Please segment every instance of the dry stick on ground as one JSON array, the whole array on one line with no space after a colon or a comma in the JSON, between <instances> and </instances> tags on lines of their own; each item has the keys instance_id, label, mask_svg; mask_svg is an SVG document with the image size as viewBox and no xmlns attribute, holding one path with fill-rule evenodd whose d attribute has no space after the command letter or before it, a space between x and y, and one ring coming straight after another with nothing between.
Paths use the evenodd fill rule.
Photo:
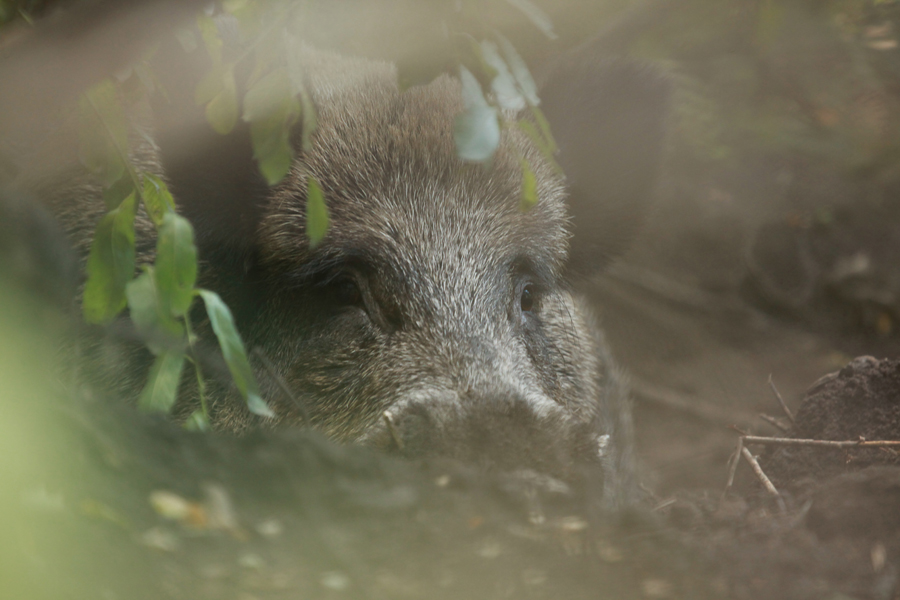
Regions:
<instances>
[{"instance_id":1,"label":"dry stick on ground","mask_svg":"<svg viewBox=\"0 0 900 600\"><path fill-rule=\"evenodd\" d=\"M862 437L857 440L845 440L841 441L757 436L743 434L738 438L737 447L729 463L728 477L723 495L727 494L732 486L738 462L742 454L747 459L757 476L771 494L778 495L777 490L764 473L759 465L746 448L744 444L752 444L784 446L803 446L841 448L862 447L876 447L888 449L892 447L900 447L900 440L866 440Z\"/></svg>"},{"instance_id":2,"label":"dry stick on ground","mask_svg":"<svg viewBox=\"0 0 900 600\"><path fill-rule=\"evenodd\" d=\"M781 495L766 475L755 458L746 447L742 447L741 453L751 466L758 479L759 479L770 494L776 498L779 508L782 513L786 512L786 506Z\"/></svg>"},{"instance_id":3,"label":"dry stick on ground","mask_svg":"<svg viewBox=\"0 0 900 600\"><path fill-rule=\"evenodd\" d=\"M795 421L794 416L786 404L774 383L771 374L770 374L768 379L768 383L774 394L777 400L786 414L790 420L793 425Z\"/></svg>"},{"instance_id":4,"label":"dry stick on ground","mask_svg":"<svg viewBox=\"0 0 900 600\"><path fill-rule=\"evenodd\" d=\"M786 509L781 495L768 478L757 461L746 447L746 444L825 447L839 448L858 447L876 447L887 448L893 446L900 446L900 440L877 440L869 441L861 437L857 440L848 440L842 441L807 439L755 436L744 433L732 425L732 428L743 434L738 438L737 447L729 462L728 477L723 496L729 491L732 486L739 460L742 455L751 466L757 477L771 495L777 497L779 507L783 513ZM776 398L791 422L795 424L795 419L776 387L770 374L768 382ZM767 415L759 415L765 420L783 429L781 425L773 418Z\"/></svg>"},{"instance_id":5,"label":"dry stick on ground","mask_svg":"<svg viewBox=\"0 0 900 600\"><path fill-rule=\"evenodd\" d=\"M673 505L677 502L677 498L670 498L657 504L652 510L652 512L658 512L663 510Z\"/></svg>"},{"instance_id":6,"label":"dry stick on ground","mask_svg":"<svg viewBox=\"0 0 900 600\"><path fill-rule=\"evenodd\" d=\"M738 441L736 449L729 461L729 466L728 477L725 489L723 493L723 497L728 492L733 484L734 479L737 467L739 463L743 448L743 436L738 438Z\"/></svg>"},{"instance_id":7,"label":"dry stick on ground","mask_svg":"<svg viewBox=\"0 0 900 600\"><path fill-rule=\"evenodd\" d=\"M787 432L791 429L785 426L781 423L774 417L763 413L758 417L780 430L786 432Z\"/></svg>"},{"instance_id":8,"label":"dry stick on ground","mask_svg":"<svg viewBox=\"0 0 900 600\"><path fill-rule=\"evenodd\" d=\"M757 436L745 435L739 439L745 444L780 445L809 446L832 447L842 448L847 447L881 447L900 446L900 440L874 440L870 441L863 438L856 440L837 441L794 438L784 438Z\"/></svg>"},{"instance_id":9,"label":"dry stick on ground","mask_svg":"<svg viewBox=\"0 0 900 600\"><path fill-rule=\"evenodd\" d=\"M746 447L741 447L741 453L751 466L754 472L770 494L774 496L780 496L780 494L771 481L765 474L762 469L757 460L753 455Z\"/></svg>"}]
</instances>

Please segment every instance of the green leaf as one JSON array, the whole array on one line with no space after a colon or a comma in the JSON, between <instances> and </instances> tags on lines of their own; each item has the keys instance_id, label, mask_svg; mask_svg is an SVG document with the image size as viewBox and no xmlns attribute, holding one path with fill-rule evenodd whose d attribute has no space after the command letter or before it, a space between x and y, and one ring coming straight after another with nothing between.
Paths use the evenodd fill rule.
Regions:
<instances>
[{"instance_id":1,"label":"green leaf","mask_svg":"<svg viewBox=\"0 0 900 600\"><path fill-rule=\"evenodd\" d=\"M113 210L120 206L124 200L130 195L134 193L134 186L131 178L123 169L123 174L118 180L108 187L104 188L102 193L104 204L108 210Z\"/></svg>"},{"instance_id":2,"label":"green leaf","mask_svg":"<svg viewBox=\"0 0 900 600\"><path fill-rule=\"evenodd\" d=\"M166 214L171 213L175 211L175 205L174 200L165 183L158 177L149 173L143 173L143 201L148 214L157 228L161 225Z\"/></svg>"},{"instance_id":3,"label":"green leaf","mask_svg":"<svg viewBox=\"0 0 900 600\"><path fill-rule=\"evenodd\" d=\"M486 40L481 43L483 59L488 63L496 73L490 84L497 102L501 108L516 111L524 109L527 104L524 97L517 88L517 84L506 63L499 53L497 46L492 42Z\"/></svg>"},{"instance_id":4,"label":"green leaf","mask_svg":"<svg viewBox=\"0 0 900 600\"><path fill-rule=\"evenodd\" d=\"M474 106L459 114L453 122L453 138L456 143L456 153L461 159L472 162L486 162L492 158L500 143L500 124L497 119L497 110L491 106Z\"/></svg>"},{"instance_id":5,"label":"green leaf","mask_svg":"<svg viewBox=\"0 0 900 600\"><path fill-rule=\"evenodd\" d=\"M210 322L219 342L223 355L233 379L240 392L246 401L248 409L255 414L266 417L274 417L275 415L259 395L258 386L247 358L243 343L235 327L231 312L218 295L210 290L196 290L205 303Z\"/></svg>"},{"instance_id":6,"label":"green leaf","mask_svg":"<svg viewBox=\"0 0 900 600\"><path fill-rule=\"evenodd\" d=\"M246 81L246 86L248 89L254 85L263 77L273 70L273 65L282 63L286 52L284 44L279 44L279 36L275 35L271 35L263 38L259 38L253 43L254 51L254 66Z\"/></svg>"},{"instance_id":7,"label":"green leaf","mask_svg":"<svg viewBox=\"0 0 900 600\"><path fill-rule=\"evenodd\" d=\"M520 91L531 106L539 106L540 100L537 94L537 87L531 74L525 62L518 53L510 41L499 33L497 36L506 61L510 68Z\"/></svg>"},{"instance_id":8,"label":"green leaf","mask_svg":"<svg viewBox=\"0 0 900 600\"><path fill-rule=\"evenodd\" d=\"M290 128L282 121L257 121L251 125L251 139L255 156L261 172L269 185L274 185L281 181L289 171L294 159L294 152L290 142Z\"/></svg>"},{"instance_id":9,"label":"green leaf","mask_svg":"<svg viewBox=\"0 0 900 600\"><path fill-rule=\"evenodd\" d=\"M310 176L308 180L306 215L306 233L311 248L315 248L325 236L330 226L330 219L329 212L325 203L324 195L316 179Z\"/></svg>"},{"instance_id":10,"label":"green leaf","mask_svg":"<svg viewBox=\"0 0 900 600\"><path fill-rule=\"evenodd\" d=\"M247 122L268 118L276 114L283 115L293 109L290 103L293 99L293 93L291 87L291 82L286 69L280 68L272 71L255 83L247 92L244 98L243 120Z\"/></svg>"},{"instance_id":11,"label":"green leaf","mask_svg":"<svg viewBox=\"0 0 900 600\"><path fill-rule=\"evenodd\" d=\"M223 90L226 71L225 65L219 65L215 67L200 80L195 89L195 102L199 107L207 104Z\"/></svg>"},{"instance_id":12,"label":"green leaf","mask_svg":"<svg viewBox=\"0 0 900 600\"><path fill-rule=\"evenodd\" d=\"M215 22L211 17L201 14L197 19L197 26L200 31L202 39L211 59L213 60L214 64L220 64L222 60L222 49L224 45Z\"/></svg>"},{"instance_id":13,"label":"green leaf","mask_svg":"<svg viewBox=\"0 0 900 600\"><path fill-rule=\"evenodd\" d=\"M480 73L483 77L478 80L484 82L490 82L497 74L497 70L485 59L483 45L473 38L468 38L468 45L475 62L469 65L474 68L476 73Z\"/></svg>"},{"instance_id":14,"label":"green leaf","mask_svg":"<svg viewBox=\"0 0 900 600\"><path fill-rule=\"evenodd\" d=\"M195 245L193 228L187 219L170 211L164 217L158 232L155 267L155 280L163 309L170 315L180 317L187 313L193 298L192 294L197 276L197 250Z\"/></svg>"},{"instance_id":15,"label":"green leaf","mask_svg":"<svg viewBox=\"0 0 900 600\"><path fill-rule=\"evenodd\" d=\"M301 144L301 149L305 152L311 151L312 145L312 136L317 127L317 113L316 108L305 88L300 91L300 99L302 108L301 113L302 117Z\"/></svg>"},{"instance_id":16,"label":"green leaf","mask_svg":"<svg viewBox=\"0 0 900 600\"><path fill-rule=\"evenodd\" d=\"M458 156L463 160L473 162L485 162L491 159L500 142L500 127L497 112L494 107L489 106L482 93L480 85L474 76L464 67L460 67L463 99L465 110L454 119L454 138Z\"/></svg>"},{"instance_id":17,"label":"green leaf","mask_svg":"<svg viewBox=\"0 0 900 600\"><path fill-rule=\"evenodd\" d=\"M216 132L225 135L231 132L237 121L238 115L237 92L233 69L229 68L224 71L221 90L207 103L205 112L207 120ZM200 86L197 91L199 98Z\"/></svg>"},{"instance_id":18,"label":"green leaf","mask_svg":"<svg viewBox=\"0 0 900 600\"><path fill-rule=\"evenodd\" d=\"M166 303L162 301L156 280L154 268L148 267L142 274L128 284L126 288L126 294L131 318L151 352L157 355L183 345L185 332L183 325L174 319L167 309Z\"/></svg>"},{"instance_id":19,"label":"green leaf","mask_svg":"<svg viewBox=\"0 0 900 600\"><path fill-rule=\"evenodd\" d=\"M230 14L237 20L242 41L250 40L254 38L259 34L263 9L263 2L247 0L223 0L222 5L223 9Z\"/></svg>"},{"instance_id":20,"label":"green leaf","mask_svg":"<svg viewBox=\"0 0 900 600\"><path fill-rule=\"evenodd\" d=\"M548 38L556 40L557 36L553 30L552 22L545 12L530 0L507 0L508 3L517 8L525 14L533 24L539 28Z\"/></svg>"},{"instance_id":21,"label":"green leaf","mask_svg":"<svg viewBox=\"0 0 900 600\"><path fill-rule=\"evenodd\" d=\"M139 408L148 412L160 412L169 413L176 402L180 380L185 360L185 352L180 349L173 349L163 352L157 356L152 367L146 384L139 397Z\"/></svg>"},{"instance_id":22,"label":"green leaf","mask_svg":"<svg viewBox=\"0 0 900 600\"><path fill-rule=\"evenodd\" d=\"M249 89L244 99L244 112L242 118L251 124L251 139L255 157L262 173L270 185L276 184L287 174L294 159L294 152L290 142L292 128L301 113L300 103L294 95L290 78L286 69L276 69L263 77Z\"/></svg>"},{"instance_id":23,"label":"green leaf","mask_svg":"<svg viewBox=\"0 0 900 600\"><path fill-rule=\"evenodd\" d=\"M516 123L517 127L527 135L539 149L555 171L560 175L564 175L563 171L555 159L554 152L548 144L546 139L541 134L535 125L529 121L525 120L521 120Z\"/></svg>"},{"instance_id":24,"label":"green leaf","mask_svg":"<svg viewBox=\"0 0 900 600\"><path fill-rule=\"evenodd\" d=\"M540 128L543 137L548 145L550 151L553 155L559 150L551 130L550 125L542 111L542 110L533 104L530 108L533 115Z\"/></svg>"},{"instance_id":25,"label":"green leaf","mask_svg":"<svg viewBox=\"0 0 900 600\"><path fill-rule=\"evenodd\" d=\"M471 107L456 117L454 121L454 138L458 155L462 160L483 163L491 159L500 143L500 129L496 110L492 107Z\"/></svg>"},{"instance_id":26,"label":"green leaf","mask_svg":"<svg viewBox=\"0 0 900 600\"><path fill-rule=\"evenodd\" d=\"M128 148L128 127L124 112L118 101L116 86L110 79L106 79L83 95L79 103L79 159L88 170L99 177L105 188L111 186L122 177L126 169L123 157Z\"/></svg>"},{"instance_id":27,"label":"green leaf","mask_svg":"<svg viewBox=\"0 0 900 600\"><path fill-rule=\"evenodd\" d=\"M87 263L88 278L85 287L83 298L83 312L85 320L90 323L108 323L126 306L125 287L134 276L135 264L135 244L134 221L136 210L136 199L133 193L124 200L119 208L106 214L97 226Z\"/></svg>"},{"instance_id":28,"label":"green leaf","mask_svg":"<svg viewBox=\"0 0 900 600\"><path fill-rule=\"evenodd\" d=\"M293 95L299 99L301 104L301 148L305 153L312 149L312 136L317 127L317 111L305 86L303 69L300 65L298 57L302 52L302 45L295 37L285 33L284 38L286 48L288 65L287 70L291 81Z\"/></svg>"},{"instance_id":29,"label":"green leaf","mask_svg":"<svg viewBox=\"0 0 900 600\"><path fill-rule=\"evenodd\" d=\"M523 158L521 164L523 178L521 191L520 210L523 212L528 212L538 203L537 183L536 176L527 160Z\"/></svg>"},{"instance_id":30,"label":"green leaf","mask_svg":"<svg viewBox=\"0 0 900 600\"><path fill-rule=\"evenodd\" d=\"M461 90L464 107L466 109L477 107L488 107L489 105L483 94L480 84L475 76L464 66L460 66L460 72Z\"/></svg>"}]
</instances>

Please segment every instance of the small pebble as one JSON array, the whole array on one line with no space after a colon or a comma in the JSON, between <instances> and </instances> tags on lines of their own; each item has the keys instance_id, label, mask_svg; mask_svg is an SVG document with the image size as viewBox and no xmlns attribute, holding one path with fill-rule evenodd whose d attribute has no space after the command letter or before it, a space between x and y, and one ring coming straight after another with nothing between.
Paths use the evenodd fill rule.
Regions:
<instances>
[{"instance_id":1,"label":"small pebble","mask_svg":"<svg viewBox=\"0 0 900 600\"><path fill-rule=\"evenodd\" d=\"M275 538L280 536L283 532L283 525L279 520L272 518L274 519L267 519L257 524L256 529L257 532L264 537L269 538Z\"/></svg>"},{"instance_id":2,"label":"small pebble","mask_svg":"<svg viewBox=\"0 0 900 600\"><path fill-rule=\"evenodd\" d=\"M177 550L180 544L179 538L171 532L162 529L157 526L148 530L142 534L140 539L143 544L149 547L168 552L173 552Z\"/></svg>"},{"instance_id":3,"label":"small pebble","mask_svg":"<svg viewBox=\"0 0 900 600\"><path fill-rule=\"evenodd\" d=\"M350 587L351 581L349 577L340 571L330 571L322 574L320 578L320 584L326 588L335 591L345 591Z\"/></svg>"},{"instance_id":4,"label":"small pebble","mask_svg":"<svg viewBox=\"0 0 900 600\"><path fill-rule=\"evenodd\" d=\"M547 580L547 573L545 570L534 568L524 569L522 573L522 581L527 585L539 585L544 584Z\"/></svg>"},{"instance_id":5,"label":"small pebble","mask_svg":"<svg viewBox=\"0 0 900 600\"><path fill-rule=\"evenodd\" d=\"M241 567L250 569L259 570L265 565L264 560L259 555L252 553L247 553L239 556L238 562Z\"/></svg>"},{"instance_id":6,"label":"small pebble","mask_svg":"<svg viewBox=\"0 0 900 600\"><path fill-rule=\"evenodd\" d=\"M667 581L663 579L650 578L642 581L641 586L644 595L650 598L669 598L672 594L672 585Z\"/></svg>"},{"instance_id":7,"label":"small pebble","mask_svg":"<svg viewBox=\"0 0 900 600\"><path fill-rule=\"evenodd\" d=\"M502 550L500 544L495 541L489 540L484 542L477 552L479 556L486 559L494 559L500 556Z\"/></svg>"}]
</instances>

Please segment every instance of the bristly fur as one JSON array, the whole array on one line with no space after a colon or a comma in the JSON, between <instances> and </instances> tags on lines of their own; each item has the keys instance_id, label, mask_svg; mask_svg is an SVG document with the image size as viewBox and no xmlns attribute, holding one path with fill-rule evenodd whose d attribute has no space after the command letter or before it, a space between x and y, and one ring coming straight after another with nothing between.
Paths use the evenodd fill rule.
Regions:
<instances>
[{"instance_id":1,"label":"bristly fur","mask_svg":"<svg viewBox=\"0 0 900 600\"><path fill-rule=\"evenodd\" d=\"M268 422L248 413L227 378L210 377L211 415L216 428L240 431L253 426L301 425L306 411L313 425L334 438L396 450L411 456L448 456L501 469L527 468L563 477L585 468L602 473L607 504L617 505L635 496L628 394L589 311L570 290L565 280L573 224L584 243L574 240L581 262L594 245L605 258L613 246L595 237L617 228L600 217L608 189L619 213L631 203L638 212L655 183L667 88L655 74L622 60L563 67L548 89L548 117L558 119L563 163L578 186L574 215L566 203L566 184L531 141L516 128L504 128L500 147L489 166L465 164L457 157L452 133L454 117L462 110L459 81L447 75L401 93L392 65L305 50L300 65L319 114L310 152L300 152L286 179L270 190L261 184L250 157L246 128L224 138L178 136L179 117L170 106L158 111L158 148L146 146L141 157L168 178L181 211L195 223L204 285L219 292L233 309L246 344L267 356L293 393L289 399L262 367L257 372L264 395L278 417ZM322 244L311 250L305 234L308 177L322 185L332 224ZM524 157L536 174L539 202L529 212L519 210ZM178 407L183 416L193 410L195 391L186 377ZM135 394L134 367L109 375ZM149 358L136 349L126 359L133 363ZM152 247L152 236L143 225L144 248ZM394 415L395 432L386 425L384 411Z\"/></svg>"}]
</instances>

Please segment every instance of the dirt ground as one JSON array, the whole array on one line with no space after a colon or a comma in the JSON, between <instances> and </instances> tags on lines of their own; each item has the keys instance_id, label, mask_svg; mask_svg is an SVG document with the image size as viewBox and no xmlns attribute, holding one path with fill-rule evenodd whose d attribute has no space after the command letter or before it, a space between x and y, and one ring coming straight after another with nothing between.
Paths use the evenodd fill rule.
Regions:
<instances>
[{"instance_id":1,"label":"dirt ground","mask_svg":"<svg viewBox=\"0 0 900 600\"><path fill-rule=\"evenodd\" d=\"M748 252L766 253L771 238L757 235L794 210L740 196L741 188L679 186L669 179L664 197L632 251L591 287L600 316L619 360L632 375L643 483L650 495L644 506L613 516L598 509L596 482L587 477L570 485L521 474L486 476L454 462L412 464L333 444L302 430L239 438L191 433L123 407L113 408L82 390L79 402L60 399L58 385L41 370L55 343L55 322L37 302L4 302L22 313L6 313L7 323L25 326L5 331L0 364L6 389L20 401L6 404L0 430L0 476L10 484L0 489L0 534L0 579L9 598L137 599L422 598L574 598L897 599L900 588L900 469L894 448L778 448L749 445L780 495L768 493L744 461L738 465L734 486L724 495L729 461L740 433L844 440L900 439L900 369L896 360L855 359L854 355L897 356L891 302L841 292L824 266L815 273L805 303L779 307L765 268L750 269ZM888 262L856 274L855 288L885 286ZM860 203L856 220L871 222L870 233L889 222ZM797 420L792 429L767 382L770 376ZM857 256L876 235L857 235L844 251ZM825 234L853 239L839 223ZM34 331L51 329L44 342Z\"/></svg>"},{"instance_id":2,"label":"dirt ground","mask_svg":"<svg viewBox=\"0 0 900 600\"><path fill-rule=\"evenodd\" d=\"M668 182L666 196L632 252L596 283L595 293L610 342L633 376L639 451L646 468L646 481L666 515L700 536L695 539L729 575L729 598L896 598L898 521L896 449L753 448L787 505L777 507L742 460L733 492L723 497L728 463L740 431L757 435L842 440L900 439L900 379L895 361L851 358L860 355L896 358L900 349L895 329L893 283L895 271L897 219L884 211L885 203L872 203L867 182L853 180L819 166L803 166L791 173L789 191L779 181L781 165L769 161L764 171L714 174L707 184ZM803 219L821 206L839 206L840 218L824 227ZM792 428L768 383L770 377L798 421ZM853 261L865 263L850 275L837 272ZM762 413L776 418L780 427L760 418Z\"/></svg>"},{"instance_id":3,"label":"dirt ground","mask_svg":"<svg viewBox=\"0 0 900 600\"><path fill-rule=\"evenodd\" d=\"M781 268L791 254L763 237L769 228L782 225L796 236L830 235L831 265L849 258L885 254L885 259L873 258L851 284L887 288L898 270L889 257L900 251L898 242L884 238L898 229L896 217L887 217L867 200L867 184L827 170L827 165L793 168L790 190L780 181L791 167L760 159L760 163L730 172L687 177L674 174L663 186L663 198L631 251L597 282L593 291L604 328L620 362L631 372L636 401L639 447L654 479L652 487L661 495L678 488L718 487L736 435L727 425L768 435L778 431L757 416L761 413L784 417L767 382L770 375L790 408L796 409L806 389L821 376L840 368L856 355L897 356L900 347L895 324L892 291L881 306L842 292L825 267L788 275L790 285L805 277L810 280L808 298L790 306L777 303L776 290L766 296L755 289L773 269L751 271L752 254L767 250L781 259L770 261ZM802 220L819 207L840 204L848 215L821 231Z\"/></svg>"},{"instance_id":4,"label":"dirt ground","mask_svg":"<svg viewBox=\"0 0 900 600\"><path fill-rule=\"evenodd\" d=\"M614 516L597 509L596 482L589 478L567 487L540 477L487 477L456 463L411 464L332 444L302 430L233 437L195 434L102 402L83 389L75 403L48 372L58 345L59 315L0 290L0 378L7 401L0 412L0 598L96 599L513 598L898 600L900 594L900 466L893 448L749 447L780 496L767 492L746 461L738 463L734 486L724 494L730 461L740 434L840 440L900 439L900 220L895 183L853 175L828 164L747 151L738 165L704 167L671 159L654 212L630 251L587 290L620 364L631 374L642 479L649 497L643 507ZM768 382L770 378L798 422L792 427Z\"/></svg>"}]
</instances>

